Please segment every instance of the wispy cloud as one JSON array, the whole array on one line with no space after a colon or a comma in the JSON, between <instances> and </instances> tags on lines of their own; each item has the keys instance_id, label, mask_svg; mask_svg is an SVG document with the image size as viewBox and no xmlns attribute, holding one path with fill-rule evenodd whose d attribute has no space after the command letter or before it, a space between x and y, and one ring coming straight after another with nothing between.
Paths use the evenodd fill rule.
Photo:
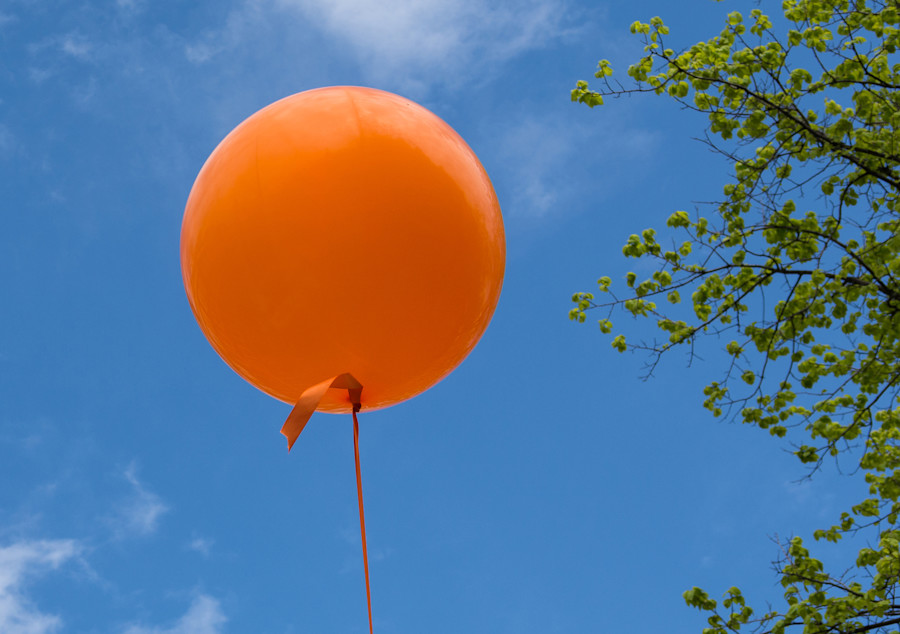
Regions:
<instances>
[{"instance_id":1,"label":"wispy cloud","mask_svg":"<svg viewBox=\"0 0 900 634\"><path fill-rule=\"evenodd\" d=\"M65 54L83 61L90 58L93 46L85 36L76 32L72 32L62 37L60 41L60 48Z\"/></svg>"},{"instance_id":2,"label":"wispy cloud","mask_svg":"<svg viewBox=\"0 0 900 634\"><path fill-rule=\"evenodd\" d=\"M147 536L156 531L161 517L170 509L157 494L147 489L137 476L137 466L132 462L123 474L132 489L131 494L121 502L112 516L111 521L114 533L117 538L123 538L131 536Z\"/></svg>"},{"instance_id":3,"label":"wispy cloud","mask_svg":"<svg viewBox=\"0 0 900 634\"><path fill-rule=\"evenodd\" d=\"M515 198L512 202L514 210L530 215L541 216L551 210L557 202L559 188L557 177L567 159L571 158L570 153L574 145L572 137L577 135L570 126L557 121L529 117L517 122L504 132L500 142L505 159L504 163L512 168L515 181L520 185L514 188Z\"/></svg>"},{"instance_id":4,"label":"wispy cloud","mask_svg":"<svg viewBox=\"0 0 900 634\"><path fill-rule=\"evenodd\" d=\"M169 627L161 626L153 627L134 625L125 630L123 634L219 634L227 620L221 608L219 601L208 595L199 595L193 601L186 613L175 623Z\"/></svg>"},{"instance_id":5,"label":"wispy cloud","mask_svg":"<svg viewBox=\"0 0 900 634\"><path fill-rule=\"evenodd\" d=\"M809 508L810 515L823 519L832 515L835 499L835 493L818 480L804 479L799 481L786 481L782 484L784 491L791 500L792 508Z\"/></svg>"},{"instance_id":6,"label":"wispy cloud","mask_svg":"<svg viewBox=\"0 0 900 634\"><path fill-rule=\"evenodd\" d=\"M615 178L615 172L622 164L638 162L647 158L658 146L658 138L652 131L635 127L627 119L608 115L603 119L575 121L561 118L557 110L542 114L532 112L522 116L514 116L499 126L497 135L500 164L507 173L506 177L512 185L509 189L509 200L503 200L504 210L520 217L543 218L569 204L566 188L561 185L583 170L602 168L609 178ZM584 175L597 181L598 175Z\"/></svg>"},{"instance_id":7,"label":"wispy cloud","mask_svg":"<svg viewBox=\"0 0 900 634\"><path fill-rule=\"evenodd\" d=\"M525 51L540 47L564 32L562 18L565 14L562 0L521 0L510 2L485 3L479 0L387 0L377 3L366 0L275 0L279 7L297 11L324 31L342 40L376 76L401 75L423 81L457 79L463 74L477 76L489 66L501 63Z\"/></svg>"},{"instance_id":8,"label":"wispy cloud","mask_svg":"<svg viewBox=\"0 0 900 634\"><path fill-rule=\"evenodd\" d=\"M144 5L144 0L116 0L116 5L122 10L126 12L133 13L137 12L143 9Z\"/></svg>"},{"instance_id":9,"label":"wispy cloud","mask_svg":"<svg viewBox=\"0 0 900 634\"><path fill-rule=\"evenodd\" d=\"M201 537L195 535L187 546L188 549L199 553L205 557L210 557L212 547L214 544L214 540Z\"/></svg>"},{"instance_id":10,"label":"wispy cloud","mask_svg":"<svg viewBox=\"0 0 900 634\"><path fill-rule=\"evenodd\" d=\"M206 30L199 38L185 45L185 57L194 64L204 64L223 51L239 47L249 40L257 40L271 25L274 21L269 1L253 0L246 0L227 14L224 24L219 27Z\"/></svg>"},{"instance_id":11,"label":"wispy cloud","mask_svg":"<svg viewBox=\"0 0 900 634\"><path fill-rule=\"evenodd\" d=\"M0 631L9 634L48 634L58 631L62 624L61 618L56 615L41 612L24 593L28 581L41 574L58 568L68 561L78 556L82 549L79 543L73 540L39 540L35 541L21 541L0 549Z\"/></svg>"},{"instance_id":12,"label":"wispy cloud","mask_svg":"<svg viewBox=\"0 0 900 634\"><path fill-rule=\"evenodd\" d=\"M357 65L365 77L384 86L420 94L435 85L455 85L485 81L496 75L503 63L525 52L542 47L570 31L565 0L513 0L491 3L475 0L387 0L377 3L366 0L245 0L231 11L220 27L211 29L185 45L185 57L195 64L207 63L218 55L287 28L294 34L288 41L301 47L290 52L289 59L316 58L322 54L320 41L298 35L305 32L316 32L337 43L329 53ZM304 50L307 40L314 49Z\"/></svg>"}]
</instances>

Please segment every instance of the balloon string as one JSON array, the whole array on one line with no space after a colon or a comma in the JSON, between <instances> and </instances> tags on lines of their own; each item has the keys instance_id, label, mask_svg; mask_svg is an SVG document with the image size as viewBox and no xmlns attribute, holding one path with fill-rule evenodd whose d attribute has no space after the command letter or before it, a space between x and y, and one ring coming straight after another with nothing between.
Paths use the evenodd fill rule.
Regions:
<instances>
[{"instance_id":1,"label":"balloon string","mask_svg":"<svg viewBox=\"0 0 900 634\"><path fill-rule=\"evenodd\" d=\"M373 628L370 587L366 537L360 463L359 452L359 429L357 415L359 405L354 405L353 411L354 435L354 449L360 520L362 548L364 564L370 634L373 634Z\"/></svg>"}]
</instances>

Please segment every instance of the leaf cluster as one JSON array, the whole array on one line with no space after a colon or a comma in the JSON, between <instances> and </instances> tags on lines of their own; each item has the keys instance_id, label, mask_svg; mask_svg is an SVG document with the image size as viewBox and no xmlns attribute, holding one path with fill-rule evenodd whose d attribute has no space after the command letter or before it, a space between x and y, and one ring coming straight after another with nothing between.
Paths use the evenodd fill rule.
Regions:
<instances>
[{"instance_id":1,"label":"leaf cluster","mask_svg":"<svg viewBox=\"0 0 900 634\"><path fill-rule=\"evenodd\" d=\"M855 575L866 583L828 574L797 537L785 545L779 568L787 608L756 615L737 588L728 589L720 605L697 587L684 594L688 604L711 613L706 633L734 632L751 623L760 631L844 632L895 631L900 623L900 606L895 599L900 568L897 522L900 507L900 250L900 8L895 0L784 0L778 28L762 10L729 13L721 33L679 52L667 46L669 30L660 17L631 25L631 32L643 41L644 55L626 70L632 86L617 83L611 63L602 59L595 74L599 89L579 80L570 97L593 108L610 99L642 92L664 96L707 117L707 142L733 165L733 174L709 214L674 211L666 221L666 240L649 228L628 237L622 255L652 264L647 278L632 272L618 285L602 276L595 291L575 293L569 318L584 323L588 311L601 310L599 325L617 351L642 350L650 355L649 374L663 354L680 347L689 351L701 336L723 341L724 373L705 387L703 405L716 416L731 414L780 438L793 426L805 439L792 450L802 463L817 467L826 456L845 456L856 443L865 448L859 463L869 485L869 497L846 512L834 526L815 532L814 539L834 541L867 527L875 527L877 547L860 550ZM615 329L612 317L621 314L654 322L658 336L650 343L633 343Z\"/></svg>"}]
</instances>

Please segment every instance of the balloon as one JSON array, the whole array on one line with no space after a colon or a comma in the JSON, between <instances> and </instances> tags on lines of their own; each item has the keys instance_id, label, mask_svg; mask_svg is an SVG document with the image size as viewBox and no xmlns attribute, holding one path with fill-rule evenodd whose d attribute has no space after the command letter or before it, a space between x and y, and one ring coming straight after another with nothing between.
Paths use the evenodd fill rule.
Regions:
<instances>
[{"instance_id":1,"label":"balloon","mask_svg":"<svg viewBox=\"0 0 900 634\"><path fill-rule=\"evenodd\" d=\"M308 388L345 373L362 385L361 404L366 410L386 407L415 396L441 380L469 354L485 330L500 296L505 260L504 230L499 205L488 177L474 153L454 130L430 111L400 96L369 88L333 87L302 92L274 103L246 119L218 145L200 171L187 202L181 234L181 263L187 296L200 327L216 351L240 376L270 395L293 405ZM319 411L348 412L353 407L346 391L328 389L318 404Z\"/></svg>"}]
</instances>

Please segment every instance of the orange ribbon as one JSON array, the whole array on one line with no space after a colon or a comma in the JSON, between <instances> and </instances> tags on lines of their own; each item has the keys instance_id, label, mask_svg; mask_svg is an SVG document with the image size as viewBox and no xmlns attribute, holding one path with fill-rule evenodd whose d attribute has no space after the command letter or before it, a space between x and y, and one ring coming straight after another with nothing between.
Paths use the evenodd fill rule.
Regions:
<instances>
[{"instance_id":1,"label":"orange ribbon","mask_svg":"<svg viewBox=\"0 0 900 634\"><path fill-rule=\"evenodd\" d=\"M354 405L353 413L354 433L354 449L360 520L363 557L364 561L365 577L370 634L373 634L371 599L368 562L367 553L367 545L365 525L362 487L359 452L359 430L356 412L359 406Z\"/></svg>"},{"instance_id":2,"label":"orange ribbon","mask_svg":"<svg viewBox=\"0 0 900 634\"><path fill-rule=\"evenodd\" d=\"M328 389L347 389L352 406L354 450L361 532L370 634L373 634L373 625L365 524L359 450L359 430L357 413L361 407L361 396L362 386L350 373L344 373L321 382L305 390L301 395L281 429L281 433L287 438L289 452Z\"/></svg>"},{"instance_id":3,"label":"orange ribbon","mask_svg":"<svg viewBox=\"0 0 900 634\"><path fill-rule=\"evenodd\" d=\"M342 389L347 389L351 403L357 409L360 405L362 386L350 373L343 373L307 388L301 395L282 427L281 432L287 439L289 452L311 416L316 409L329 388Z\"/></svg>"}]
</instances>

